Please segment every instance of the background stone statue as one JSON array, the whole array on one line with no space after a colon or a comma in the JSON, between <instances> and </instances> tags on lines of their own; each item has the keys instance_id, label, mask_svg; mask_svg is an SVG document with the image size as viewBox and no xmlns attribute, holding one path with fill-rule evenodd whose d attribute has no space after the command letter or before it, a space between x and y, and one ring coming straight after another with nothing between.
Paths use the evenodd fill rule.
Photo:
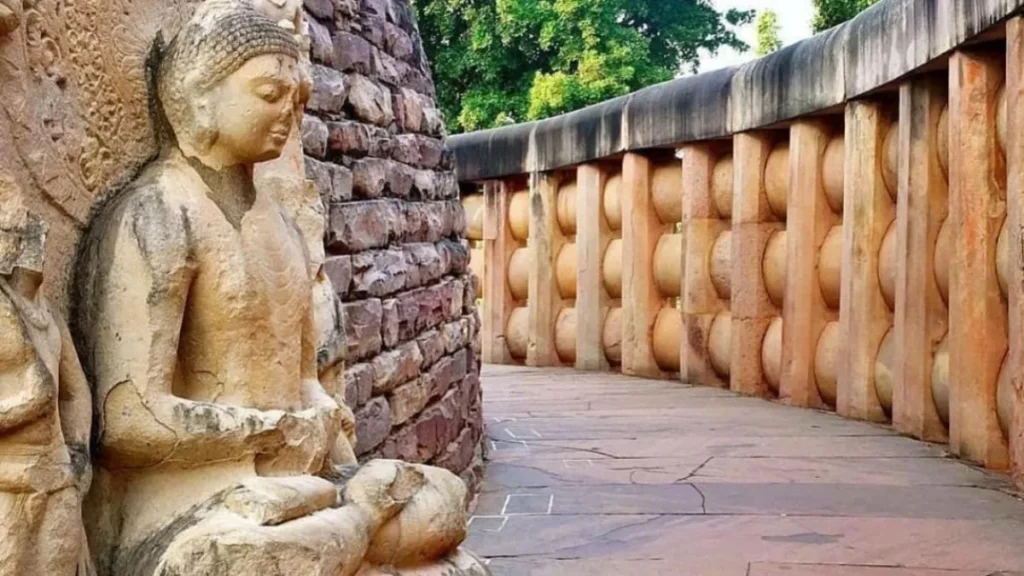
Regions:
<instances>
[{"instance_id":1,"label":"background stone statue","mask_svg":"<svg viewBox=\"0 0 1024 576\"><path fill-rule=\"evenodd\" d=\"M60 576L86 575L92 571L82 523L81 500L90 485L91 471L88 451L91 420L90 393L65 323L41 294L42 272L46 224L26 209L14 179L0 172L0 574L12 576L34 574Z\"/></svg>"},{"instance_id":2,"label":"background stone statue","mask_svg":"<svg viewBox=\"0 0 1024 576\"><path fill-rule=\"evenodd\" d=\"M400 573L405 569L451 574L486 574L478 561L457 549L465 535L466 488L458 478L443 470L381 460L356 469L350 441L351 414L325 391L319 380L317 321L313 295L321 273L295 220L270 193L252 183L256 165L278 158L292 137L302 91L299 44L291 32L247 3L209 0L170 44L158 65L158 97L170 129L161 155L113 202L92 224L78 268L78 321L86 363L93 378L98 421L99 469L86 511L102 574L347 574Z\"/></svg>"}]
</instances>

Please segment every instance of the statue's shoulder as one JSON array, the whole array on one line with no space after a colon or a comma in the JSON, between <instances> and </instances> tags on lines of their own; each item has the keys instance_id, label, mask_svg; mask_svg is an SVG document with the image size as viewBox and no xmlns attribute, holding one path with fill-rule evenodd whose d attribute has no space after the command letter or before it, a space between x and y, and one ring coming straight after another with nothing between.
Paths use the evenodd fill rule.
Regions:
<instances>
[{"instance_id":1,"label":"statue's shoulder","mask_svg":"<svg viewBox=\"0 0 1024 576\"><path fill-rule=\"evenodd\" d=\"M172 163L158 161L145 170L120 194L106 205L91 228L89 244L95 248L85 253L101 260L115 258L125 247L134 246L149 260L174 268L178 262L188 260L195 247L195 232L200 226L194 221L200 211L195 209L199 192L195 192L182 180L188 176Z\"/></svg>"},{"instance_id":2,"label":"statue's shoulder","mask_svg":"<svg viewBox=\"0 0 1024 576\"><path fill-rule=\"evenodd\" d=\"M190 227L190 220L196 217L195 205L203 198L202 192L196 189L195 176L172 161L162 161L158 160L145 169L104 211L107 228L122 229L127 226L138 235L163 235L183 232Z\"/></svg>"}]
</instances>

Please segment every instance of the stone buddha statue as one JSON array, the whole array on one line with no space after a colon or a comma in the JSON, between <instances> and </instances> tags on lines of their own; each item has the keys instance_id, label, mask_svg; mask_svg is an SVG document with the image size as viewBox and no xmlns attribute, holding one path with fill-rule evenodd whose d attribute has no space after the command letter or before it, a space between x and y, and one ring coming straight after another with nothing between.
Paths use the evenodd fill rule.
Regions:
<instances>
[{"instance_id":1,"label":"stone buddha statue","mask_svg":"<svg viewBox=\"0 0 1024 576\"><path fill-rule=\"evenodd\" d=\"M90 392L65 324L42 295L41 290L46 224L26 209L13 179L0 173L0 575L41 574L61 576L90 573L89 554L82 525L81 501L90 484L91 472L88 450L91 421Z\"/></svg>"},{"instance_id":2,"label":"stone buddha statue","mask_svg":"<svg viewBox=\"0 0 1024 576\"><path fill-rule=\"evenodd\" d=\"M299 228L271 194L253 185L254 166L279 157L295 126L301 92L299 46L291 31L244 2L208 0L170 43L157 63L155 91L169 130L162 152L123 193L107 204L89 230L78 265L77 293L81 353L93 382L97 422L98 469L86 506L86 519L101 575L212 575L487 574L479 561L458 548L465 535L467 490L461 480L444 470L390 461L376 461L357 467L345 430L351 430L351 413L325 392L318 375L313 297L316 274Z\"/></svg>"}]
</instances>

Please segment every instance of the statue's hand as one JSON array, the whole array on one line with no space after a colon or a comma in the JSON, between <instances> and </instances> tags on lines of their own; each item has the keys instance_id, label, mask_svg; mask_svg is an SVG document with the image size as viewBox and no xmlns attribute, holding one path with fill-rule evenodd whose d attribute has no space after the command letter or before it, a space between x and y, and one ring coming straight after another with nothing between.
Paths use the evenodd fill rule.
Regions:
<instances>
[{"instance_id":1,"label":"statue's hand","mask_svg":"<svg viewBox=\"0 0 1024 576\"><path fill-rule=\"evenodd\" d=\"M328 451L327 441L328 435L320 415L315 408L298 413L287 413L282 416L276 427L280 441L274 450L258 460L258 466L261 474L268 475L303 473L311 473L319 470Z\"/></svg>"},{"instance_id":2,"label":"statue's hand","mask_svg":"<svg viewBox=\"0 0 1024 576\"><path fill-rule=\"evenodd\" d=\"M426 485L427 481L423 473L414 467L400 461L376 460L365 464L346 485L344 491L345 502L362 508L374 516L380 526L392 519L403 509L410 499Z\"/></svg>"}]
</instances>

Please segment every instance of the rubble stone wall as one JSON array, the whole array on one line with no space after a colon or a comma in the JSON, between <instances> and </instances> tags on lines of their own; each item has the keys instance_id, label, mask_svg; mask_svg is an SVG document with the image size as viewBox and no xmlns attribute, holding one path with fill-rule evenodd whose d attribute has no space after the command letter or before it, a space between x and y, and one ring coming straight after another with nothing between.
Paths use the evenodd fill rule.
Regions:
<instances>
[{"instance_id":1,"label":"rubble stone wall","mask_svg":"<svg viewBox=\"0 0 1024 576\"><path fill-rule=\"evenodd\" d=\"M482 461L482 428L479 341L480 320L475 308L477 281L468 271L469 252L464 242L465 219L451 153L444 145L444 123L435 103L435 89L410 6L402 0L304 0L310 29L314 87L302 128L308 176L317 183L326 209L327 273L343 302L349 355L345 378L347 403L357 414L358 457L397 459L440 466L461 475L473 487L477 485Z\"/></svg>"}]
</instances>

